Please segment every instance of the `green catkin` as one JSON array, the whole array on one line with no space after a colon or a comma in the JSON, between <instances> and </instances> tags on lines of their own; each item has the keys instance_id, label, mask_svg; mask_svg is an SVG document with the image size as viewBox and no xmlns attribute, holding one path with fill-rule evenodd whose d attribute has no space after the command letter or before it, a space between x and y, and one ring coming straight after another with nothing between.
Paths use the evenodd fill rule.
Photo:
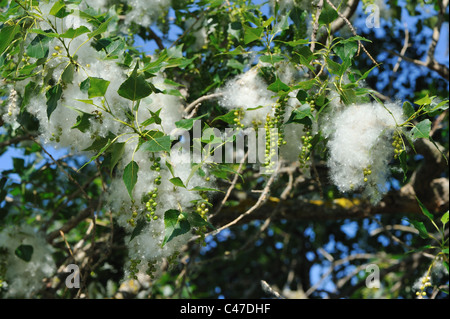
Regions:
<instances>
[{"instance_id":1,"label":"green catkin","mask_svg":"<svg viewBox=\"0 0 450 319\"><path fill-rule=\"evenodd\" d=\"M305 169L309 167L310 155L310 151L311 153L312 146L311 142L313 138L311 131L311 126L304 125L303 131L306 134L301 137L302 141L302 146L301 151L299 155L299 160L300 168L305 168Z\"/></svg>"},{"instance_id":2,"label":"green catkin","mask_svg":"<svg viewBox=\"0 0 450 319\"><path fill-rule=\"evenodd\" d=\"M137 267L141 262L141 260L137 259L132 259L131 258L130 263L129 272L130 270L129 278L137 280L137 274L139 271Z\"/></svg>"},{"instance_id":3,"label":"green catkin","mask_svg":"<svg viewBox=\"0 0 450 319\"><path fill-rule=\"evenodd\" d=\"M393 137L393 141L392 145L394 148L394 159L397 159L400 154L403 150L403 141L400 134L396 131L395 130Z\"/></svg>"},{"instance_id":4,"label":"green catkin","mask_svg":"<svg viewBox=\"0 0 450 319\"><path fill-rule=\"evenodd\" d=\"M235 116L233 121L237 128L238 129L240 129L244 127L244 126L241 122L241 121L245 114L245 112L241 107L240 109L236 109L233 114Z\"/></svg>"},{"instance_id":5,"label":"green catkin","mask_svg":"<svg viewBox=\"0 0 450 319\"><path fill-rule=\"evenodd\" d=\"M273 107L273 111L274 115L267 114L266 119L265 125L264 125L266 137L265 161L264 165L266 169L269 173L272 169L276 162L271 159L276 155L276 150L281 146L286 144L284 130L284 125L283 121L286 109L287 97L281 97L278 101ZM259 123L255 122L254 125Z\"/></svg>"}]
</instances>

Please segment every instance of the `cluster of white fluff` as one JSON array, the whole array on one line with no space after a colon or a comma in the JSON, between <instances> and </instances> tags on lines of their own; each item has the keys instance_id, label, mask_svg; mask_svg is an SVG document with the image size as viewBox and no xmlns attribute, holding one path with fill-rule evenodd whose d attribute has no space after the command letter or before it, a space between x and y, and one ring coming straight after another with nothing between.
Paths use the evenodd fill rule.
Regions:
<instances>
[{"instance_id":1,"label":"cluster of white fluff","mask_svg":"<svg viewBox=\"0 0 450 319\"><path fill-rule=\"evenodd\" d=\"M48 278L54 274L56 270L56 266L52 256L53 249L46 241L42 234L37 232L29 225L22 225L5 228L0 232L0 249L7 254L0 254L0 258L3 258L2 262L6 267L5 280L7 284L7 290L4 297L11 298L30 298L43 287L43 279ZM21 245L29 245L33 247L33 253L29 262L23 260L16 255L15 250Z\"/></svg>"},{"instance_id":2,"label":"cluster of white fluff","mask_svg":"<svg viewBox=\"0 0 450 319\"><path fill-rule=\"evenodd\" d=\"M426 288L429 287L439 285L439 283L443 281L447 281L448 279L449 272L441 260L438 260L434 262L430 272L427 270L422 276L415 281L412 288L416 293L421 300L425 294L426 296Z\"/></svg>"},{"instance_id":3,"label":"cluster of white fluff","mask_svg":"<svg viewBox=\"0 0 450 319\"><path fill-rule=\"evenodd\" d=\"M15 130L19 127L19 123L17 122L17 118L20 112L20 109L17 103L17 92L14 88L10 88L10 93L7 99L7 112L2 116L2 120L6 123L10 124L13 129L14 130Z\"/></svg>"},{"instance_id":4,"label":"cluster of white fluff","mask_svg":"<svg viewBox=\"0 0 450 319\"><path fill-rule=\"evenodd\" d=\"M125 26L129 26L133 23L138 24L144 27L149 27L159 17L161 13L169 7L171 3L171 0L148 0L144 1L136 0L130 0L125 3L131 8L125 14L124 20ZM93 8L105 12L113 5L118 3L114 0L93 0L88 2L89 6Z\"/></svg>"},{"instance_id":5,"label":"cluster of white fluff","mask_svg":"<svg viewBox=\"0 0 450 319\"><path fill-rule=\"evenodd\" d=\"M265 122L267 114L271 113L273 105L277 102L273 97L274 93L268 90L265 82L258 74L258 68L253 68L248 71L235 77L227 82L224 87L219 90L222 94L219 100L220 105L230 110L237 109L241 109L246 112L240 122L246 126L251 126L253 121L258 121Z\"/></svg>"},{"instance_id":6,"label":"cluster of white fluff","mask_svg":"<svg viewBox=\"0 0 450 319\"><path fill-rule=\"evenodd\" d=\"M322 122L323 133L328 137L329 156L328 163L331 179L341 192L347 192L364 188L364 193L375 203L381 199L381 195L386 192L386 184L389 173L389 162L395 153L392 144L392 138L395 131L404 120L401 106L395 103L388 103L384 105L377 103L368 103L359 105L352 105L341 109L337 108L323 117ZM364 170L370 170L372 174L364 176ZM366 176L367 181L363 181Z\"/></svg>"}]
</instances>

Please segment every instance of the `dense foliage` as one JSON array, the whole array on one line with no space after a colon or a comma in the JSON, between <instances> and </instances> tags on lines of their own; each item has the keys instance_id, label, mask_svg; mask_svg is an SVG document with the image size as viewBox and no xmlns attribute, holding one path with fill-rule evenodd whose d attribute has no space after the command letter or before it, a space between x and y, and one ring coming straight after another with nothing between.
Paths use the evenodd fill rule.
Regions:
<instances>
[{"instance_id":1,"label":"dense foliage","mask_svg":"<svg viewBox=\"0 0 450 319\"><path fill-rule=\"evenodd\" d=\"M2 170L0 201L0 296L8 298L137 297L328 298L442 298L448 295L448 55L437 45L448 19L448 1L421 2L334 0L225 1L13 0L1 0L0 4L1 154L5 157L14 151L11 169ZM68 285L69 264L80 269L80 286Z\"/></svg>"}]
</instances>

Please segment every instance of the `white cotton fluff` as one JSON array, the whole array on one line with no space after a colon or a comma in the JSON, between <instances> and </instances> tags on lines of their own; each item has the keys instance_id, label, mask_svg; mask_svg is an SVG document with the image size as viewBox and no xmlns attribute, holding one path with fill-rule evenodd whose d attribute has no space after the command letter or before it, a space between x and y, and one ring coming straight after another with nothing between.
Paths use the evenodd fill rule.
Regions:
<instances>
[{"instance_id":1,"label":"white cotton fluff","mask_svg":"<svg viewBox=\"0 0 450 319\"><path fill-rule=\"evenodd\" d=\"M418 291L425 287L438 285L441 281L445 280L445 276L448 279L449 272L441 260L437 260L434 264L430 272L426 271L422 276L415 281L412 287L414 291Z\"/></svg>"},{"instance_id":2,"label":"white cotton fluff","mask_svg":"<svg viewBox=\"0 0 450 319\"><path fill-rule=\"evenodd\" d=\"M136 23L144 27L149 27L167 7L169 7L171 3L171 0L149 0L145 1L139 0L131 0L126 2L132 9L126 13L124 21L126 25L130 25L132 23Z\"/></svg>"},{"instance_id":3,"label":"white cotton fluff","mask_svg":"<svg viewBox=\"0 0 450 319\"><path fill-rule=\"evenodd\" d=\"M219 92L223 93L219 100L220 105L230 110L237 109L242 109L246 112L241 122L246 126L251 126L253 121L258 121L265 122L267 114L272 113L272 106L276 103L276 99L271 97L275 94L267 89L268 85L264 81L258 74L256 67L242 74L237 76L226 83L225 87L219 90ZM261 107L261 108L254 110L248 110L248 109Z\"/></svg>"},{"instance_id":4,"label":"white cotton fluff","mask_svg":"<svg viewBox=\"0 0 450 319\"><path fill-rule=\"evenodd\" d=\"M52 256L53 249L46 241L44 236L40 233L35 232L31 226L27 225L23 225L4 228L0 233L0 248L6 251L6 256L0 253L0 258L5 258L6 268L5 278L7 283L7 287L6 298L32 298L36 292L43 287L43 279L52 276L56 270L56 266ZM19 258L14 251L21 245L31 245L33 249L31 260L27 262Z\"/></svg>"},{"instance_id":5,"label":"white cotton fluff","mask_svg":"<svg viewBox=\"0 0 450 319\"><path fill-rule=\"evenodd\" d=\"M394 103L387 103L384 107L378 103L369 103L360 105L351 105L341 111L331 113L328 118L329 122L323 123L325 133L330 133L328 144L329 150L328 164L331 179L341 192L346 192L363 188L365 194L375 203L381 199L381 195L386 192L386 184L389 173L388 163L393 158L394 150L392 144L392 137L397 125L404 121L401 106ZM373 174L367 176L368 181L364 182L364 171L368 167Z\"/></svg>"},{"instance_id":6,"label":"white cotton fluff","mask_svg":"<svg viewBox=\"0 0 450 319\"><path fill-rule=\"evenodd\" d=\"M20 112L20 108L18 105L17 97L18 95L16 89L12 88L11 87L10 92L10 93L7 99L7 112L4 113L2 119L4 122L10 124L13 130L16 130L20 125L17 120L17 118Z\"/></svg>"}]
</instances>

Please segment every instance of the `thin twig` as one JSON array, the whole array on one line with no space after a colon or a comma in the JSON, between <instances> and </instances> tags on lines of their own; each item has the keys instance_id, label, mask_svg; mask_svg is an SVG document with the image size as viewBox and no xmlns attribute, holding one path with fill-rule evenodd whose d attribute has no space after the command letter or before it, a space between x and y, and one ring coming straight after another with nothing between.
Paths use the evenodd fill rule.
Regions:
<instances>
[{"instance_id":1,"label":"thin twig","mask_svg":"<svg viewBox=\"0 0 450 319\"><path fill-rule=\"evenodd\" d=\"M237 182L237 181L242 170L244 164L248 157L248 151L247 151L244 156L240 163L238 168L235 174L231 184L228 189L223 199L216 210L216 212L212 215L209 217L211 218L217 215L221 210L224 205L228 199Z\"/></svg>"},{"instance_id":2,"label":"thin twig","mask_svg":"<svg viewBox=\"0 0 450 319\"><path fill-rule=\"evenodd\" d=\"M311 37L311 41L310 50L314 53L316 41L317 31L318 33L319 21L319 17L321 13L323 6L323 0L319 0L319 1L316 7L315 20L313 26Z\"/></svg>"},{"instance_id":3,"label":"thin twig","mask_svg":"<svg viewBox=\"0 0 450 319\"><path fill-rule=\"evenodd\" d=\"M221 96L223 96L224 93L220 92L216 93L215 93L203 96L197 99L191 103L186 107L184 111L185 113L186 114L190 113L193 109L198 108L201 103L201 102L212 99L217 98ZM189 118L193 116L192 112L191 114L189 114Z\"/></svg>"}]
</instances>

